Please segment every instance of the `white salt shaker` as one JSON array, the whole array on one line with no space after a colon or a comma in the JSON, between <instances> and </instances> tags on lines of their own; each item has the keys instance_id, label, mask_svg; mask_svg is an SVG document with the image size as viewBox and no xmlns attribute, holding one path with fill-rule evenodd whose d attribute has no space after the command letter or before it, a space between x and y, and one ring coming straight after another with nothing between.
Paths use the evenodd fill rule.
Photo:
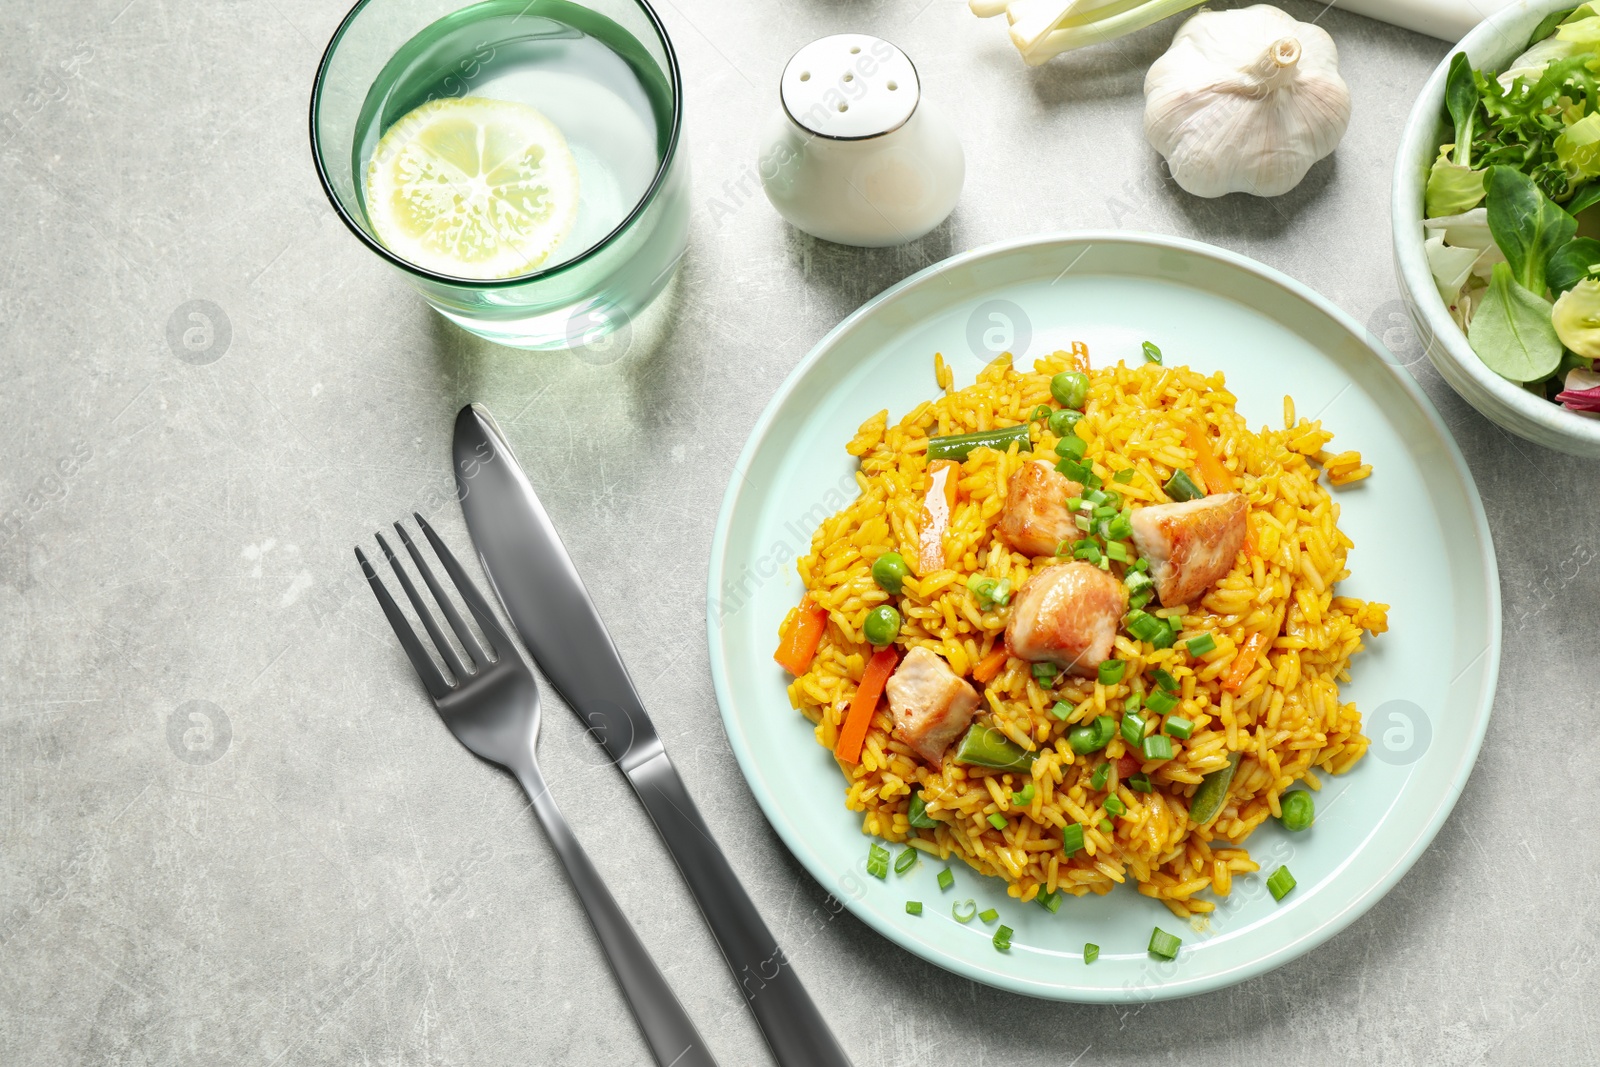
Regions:
<instances>
[{"instance_id":1,"label":"white salt shaker","mask_svg":"<svg viewBox=\"0 0 1600 1067\"><path fill-rule=\"evenodd\" d=\"M799 50L786 65L780 84L781 107L760 150L759 171L766 195L781 215L797 228L822 239L848 245L878 247L904 243L925 235L951 214L964 181L964 155L951 123L922 97L917 70L903 51L888 42L867 34L839 34L819 39Z\"/></svg>"}]
</instances>

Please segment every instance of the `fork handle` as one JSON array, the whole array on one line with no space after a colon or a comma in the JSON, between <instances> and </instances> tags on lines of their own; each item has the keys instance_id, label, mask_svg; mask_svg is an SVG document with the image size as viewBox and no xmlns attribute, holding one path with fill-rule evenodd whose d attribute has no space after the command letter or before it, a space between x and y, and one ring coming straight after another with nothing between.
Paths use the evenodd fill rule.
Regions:
<instances>
[{"instance_id":1,"label":"fork handle","mask_svg":"<svg viewBox=\"0 0 1600 1067\"><path fill-rule=\"evenodd\" d=\"M595 930L632 1011L659 1067L717 1067L707 1046L566 821L535 766L513 771L529 798L536 815L560 857Z\"/></svg>"}]
</instances>

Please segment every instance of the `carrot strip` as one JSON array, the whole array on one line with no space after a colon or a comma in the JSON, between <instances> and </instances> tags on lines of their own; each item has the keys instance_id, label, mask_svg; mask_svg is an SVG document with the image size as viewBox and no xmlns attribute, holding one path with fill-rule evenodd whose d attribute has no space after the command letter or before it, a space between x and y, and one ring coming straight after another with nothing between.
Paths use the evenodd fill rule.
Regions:
<instances>
[{"instance_id":1,"label":"carrot strip","mask_svg":"<svg viewBox=\"0 0 1600 1067\"><path fill-rule=\"evenodd\" d=\"M1283 614L1280 610L1270 630L1259 631L1251 636L1240 649L1222 684L1222 688L1229 693L1238 693L1242 688L1255 668L1257 659L1265 654L1277 637L1283 621Z\"/></svg>"},{"instance_id":2,"label":"carrot strip","mask_svg":"<svg viewBox=\"0 0 1600 1067\"><path fill-rule=\"evenodd\" d=\"M869 662L850 706L836 745L835 754L839 760L852 764L858 763L865 736L886 683L897 663L898 656L892 647L877 651Z\"/></svg>"},{"instance_id":3,"label":"carrot strip","mask_svg":"<svg viewBox=\"0 0 1600 1067\"><path fill-rule=\"evenodd\" d=\"M1186 445L1196 453L1196 465L1209 493L1221 493L1233 491L1235 483L1231 473L1220 461L1211 447L1208 436L1193 422L1185 422Z\"/></svg>"},{"instance_id":4,"label":"carrot strip","mask_svg":"<svg viewBox=\"0 0 1600 1067\"><path fill-rule=\"evenodd\" d=\"M972 673L975 680L982 684L986 684L996 677L1008 659L1009 653L1005 646L1001 645L993 650L975 666Z\"/></svg>"},{"instance_id":5,"label":"carrot strip","mask_svg":"<svg viewBox=\"0 0 1600 1067\"><path fill-rule=\"evenodd\" d=\"M943 535L948 529L958 497L958 475L960 464L952 460L934 460L928 468L932 480L924 498L923 521L919 539L919 573L924 576L944 567Z\"/></svg>"},{"instance_id":6,"label":"carrot strip","mask_svg":"<svg viewBox=\"0 0 1600 1067\"><path fill-rule=\"evenodd\" d=\"M791 624L780 636L780 643L774 654L774 659L793 675L798 676L808 671L825 630L828 614L826 610L816 606L808 595L803 600Z\"/></svg>"}]
</instances>

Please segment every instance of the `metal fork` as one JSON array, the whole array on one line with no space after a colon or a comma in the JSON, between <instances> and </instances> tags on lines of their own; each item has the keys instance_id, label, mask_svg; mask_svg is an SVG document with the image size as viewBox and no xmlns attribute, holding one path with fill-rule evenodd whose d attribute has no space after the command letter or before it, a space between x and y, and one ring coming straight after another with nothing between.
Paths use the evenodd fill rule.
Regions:
<instances>
[{"instance_id":1,"label":"metal fork","mask_svg":"<svg viewBox=\"0 0 1600 1067\"><path fill-rule=\"evenodd\" d=\"M393 526L467 657L464 661L442 631L397 557L380 533L376 539L453 680L439 669L359 546L354 552L395 633L452 734L473 753L510 771L521 785L568 873L659 1067L716 1067L709 1050L557 807L536 764L535 750L541 719L539 689L531 671L469 576L421 514L413 516L478 624L489 648L480 645L400 522Z\"/></svg>"}]
</instances>

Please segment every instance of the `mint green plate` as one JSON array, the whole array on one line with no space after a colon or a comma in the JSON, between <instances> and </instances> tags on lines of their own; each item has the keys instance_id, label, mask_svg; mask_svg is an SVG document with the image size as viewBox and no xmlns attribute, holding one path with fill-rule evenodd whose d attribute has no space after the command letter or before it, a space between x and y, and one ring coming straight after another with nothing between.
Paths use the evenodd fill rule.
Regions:
<instances>
[{"instance_id":1,"label":"mint green plate","mask_svg":"<svg viewBox=\"0 0 1600 1067\"><path fill-rule=\"evenodd\" d=\"M1483 509L1460 453L1428 400L1376 341L1324 298L1264 265L1200 243L1117 232L1056 235L1003 243L953 257L880 294L830 332L792 373L762 415L737 464L719 519L711 554L708 618L712 671L728 737L753 793L776 831L822 886L884 937L950 971L999 988L1042 998L1088 1002L1130 1002L1186 996L1243 981L1305 953L1353 922L1401 878L1432 840L1464 786L1488 723L1500 653L1500 604L1493 549ZM1222 371L1251 424L1281 426L1283 394L1335 433L1334 448L1360 450L1375 474L1336 493L1343 528L1355 542L1342 592L1391 604L1389 633L1369 640L1342 695L1361 707L1373 747L1352 773L1324 780L1312 829L1291 835L1269 820L1247 843L1263 872L1241 877L1202 930L1125 885L1105 897L1066 898L1057 914L1008 898L1001 880L981 878L957 860L952 891L936 885L943 864L924 858L909 872L879 881L864 871L869 841L843 803L843 777L784 693L787 677L771 659L781 619L803 592L794 564L819 521L853 497L855 461L843 449L860 422L885 407L893 420L937 392L931 359L941 351L961 386L970 383L993 349L1011 349L1021 366L1074 340L1087 341L1095 366L1141 359L1140 342L1155 341L1169 363ZM951 904L971 897L1015 931L1008 953L992 947L994 924L954 922ZM1156 925L1184 939L1178 959L1163 963L1145 952ZM1265 890L1266 875L1288 865L1299 884L1280 904ZM1086 941L1101 946L1097 963L1082 961ZM924 902L922 916L906 914L907 900Z\"/></svg>"}]
</instances>

